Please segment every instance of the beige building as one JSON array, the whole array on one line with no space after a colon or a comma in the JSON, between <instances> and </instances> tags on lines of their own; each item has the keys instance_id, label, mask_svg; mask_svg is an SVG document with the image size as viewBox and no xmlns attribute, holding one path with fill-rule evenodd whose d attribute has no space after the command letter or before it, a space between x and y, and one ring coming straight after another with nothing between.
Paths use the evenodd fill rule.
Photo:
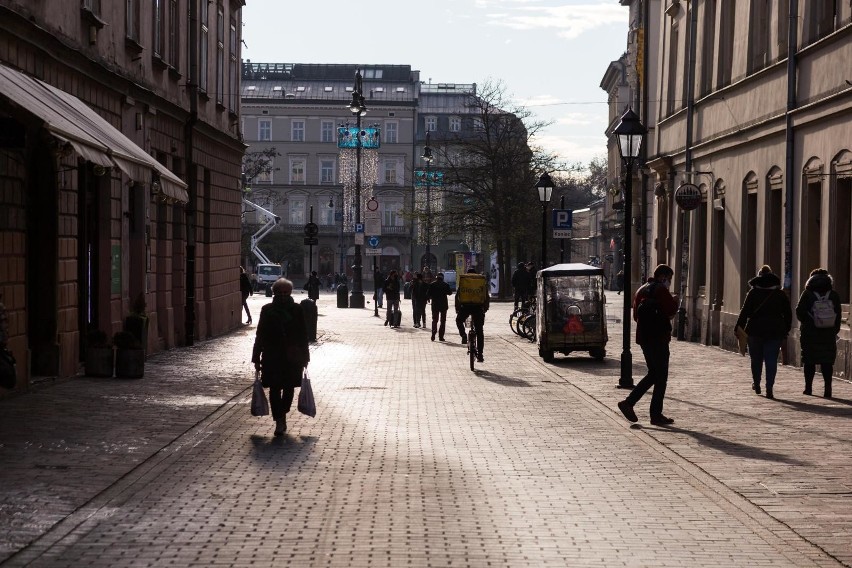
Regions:
<instances>
[{"instance_id":1,"label":"beige building","mask_svg":"<svg viewBox=\"0 0 852 568\"><path fill-rule=\"evenodd\" d=\"M830 271L848 314L852 284L852 81L852 4L832 0L761 2L741 0L621 2L630 7L628 82L634 90L633 101L649 131L645 147L645 167L637 172L633 217L645 216L644 237L652 265L663 261L675 268L675 285L683 293L686 316L679 331L681 337L734 350L733 326L751 279L762 264L769 264L780 276L795 306L810 269L823 266ZM696 185L702 197L698 208L687 213L676 204L677 189L684 183ZM850 367L849 328L844 322L835 373L847 373ZM786 348L787 361L798 362L795 328ZM634 261L633 281L640 270Z\"/></svg>"}]
</instances>

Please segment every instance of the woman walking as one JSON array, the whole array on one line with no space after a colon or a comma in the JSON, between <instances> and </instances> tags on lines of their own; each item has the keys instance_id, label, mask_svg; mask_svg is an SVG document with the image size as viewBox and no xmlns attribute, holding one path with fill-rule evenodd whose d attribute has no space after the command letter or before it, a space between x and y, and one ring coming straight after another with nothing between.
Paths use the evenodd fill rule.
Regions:
<instances>
[{"instance_id":1,"label":"woman walking","mask_svg":"<svg viewBox=\"0 0 852 568\"><path fill-rule=\"evenodd\" d=\"M240 270L240 288L242 300L242 306L244 309L248 318L246 324L247 325L252 324L252 317L247 303L247 299L251 294L252 296L254 291L250 280L243 267L241 265Z\"/></svg>"},{"instance_id":2,"label":"woman walking","mask_svg":"<svg viewBox=\"0 0 852 568\"><path fill-rule=\"evenodd\" d=\"M832 398L832 382L833 366L837 353L836 339L840 329L841 319L841 304L839 294L833 290L833 281L827 270L819 268L812 271L796 307L796 315L800 323L800 341L805 384L804 395L812 395L812 385L816 370L816 365L819 364L824 381L824 398Z\"/></svg>"},{"instance_id":3,"label":"woman walking","mask_svg":"<svg viewBox=\"0 0 852 568\"><path fill-rule=\"evenodd\" d=\"M276 425L274 436L281 436L286 430L286 414L290 410L294 396L295 388L301 386L301 380L310 359L307 333L304 315L300 305L295 303L292 297L293 283L285 278L280 278L272 285L273 301L262 308L253 349L252 361L257 371L261 373L261 380L264 387L269 388L269 398L272 417Z\"/></svg>"},{"instance_id":4,"label":"woman walking","mask_svg":"<svg viewBox=\"0 0 852 568\"><path fill-rule=\"evenodd\" d=\"M766 369L766 397L772 400L779 352L782 342L789 332L792 324L792 312L789 299L783 291L779 277L773 273L769 266L763 265L757 276L749 281L750 288L735 326L744 329L748 336L748 345L753 383L752 387L756 394L761 394L761 377L764 365Z\"/></svg>"}]
</instances>

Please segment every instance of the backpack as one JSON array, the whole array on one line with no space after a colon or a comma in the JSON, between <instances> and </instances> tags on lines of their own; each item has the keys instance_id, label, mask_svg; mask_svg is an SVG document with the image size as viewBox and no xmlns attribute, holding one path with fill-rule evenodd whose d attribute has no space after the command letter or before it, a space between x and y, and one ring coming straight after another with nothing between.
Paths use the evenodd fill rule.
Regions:
<instances>
[{"instance_id":1,"label":"backpack","mask_svg":"<svg viewBox=\"0 0 852 568\"><path fill-rule=\"evenodd\" d=\"M830 291L821 296L818 292L814 292L817 298L811 309L811 314L815 328L832 328L835 326L836 314L832 300L829 297Z\"/></svg>"},{"instance_id":2,"label":"backpack","mask_svg":"<svg viewBox=\"0 0 852 568\"><path fill-rule=\"evenodd\" d=\"M658 337L665 335L671 332L670 321L663 312L661 304L654 294L659 283L655 282L648 286L646 293L637 306L637 321L642 330L642 333L645 338Z\"/></svg>"}]
</instances>

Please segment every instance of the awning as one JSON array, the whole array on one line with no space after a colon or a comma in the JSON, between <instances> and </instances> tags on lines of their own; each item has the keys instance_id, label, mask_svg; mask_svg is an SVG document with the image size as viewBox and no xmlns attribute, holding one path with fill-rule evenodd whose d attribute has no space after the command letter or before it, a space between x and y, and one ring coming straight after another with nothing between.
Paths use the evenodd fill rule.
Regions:
<instances>
[{"instance_id":1,"label":"awning","mask_svg":"<svg viewBox=\"0 0 852 568\"><path fill-rule=\"evenodd\" d=\"M188 202L187 185L170 171L76 97L21 72L0 64L0 92L10 103L23 109L44 122L44 127L57 139L72 146L82 158L105 167L117 167L136 183L151 184L156 174L162 193L170 198L183 203Z\"/></svg>"}]
</instances>

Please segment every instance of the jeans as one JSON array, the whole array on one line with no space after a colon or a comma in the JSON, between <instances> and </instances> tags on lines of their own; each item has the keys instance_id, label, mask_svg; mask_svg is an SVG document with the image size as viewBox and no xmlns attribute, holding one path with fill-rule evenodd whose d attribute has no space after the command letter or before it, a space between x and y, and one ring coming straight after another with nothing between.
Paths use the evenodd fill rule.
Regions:
<instances>
[{"instance_id":1,"label":"jeans","mask_svg":"<svg viewBox=\"0 0 852 568\"><path fill-rule=\"evenodd\" d=\"M432 326L431 331L433 338L437 332L439 339L443 340L444 339L446 323L447 309L437 309L433 307L432 310ZM424 319L424 326L425 324L425 317Z\"/></svg>"},{"instance_id":2,"label":"jeans","mask_svg":"<svg viewBox=\"0 0 852 568\"><path fill-rule=\"evenodd\" d=\"M269 398L271 414L274 420L279 420L283 419L285 415L291 408L294 397L295 388L269 388Z\"/></svg>"},{"instance_id":3,"label":"jeans","mask_svg":"<svg viewBox=\"0 0 852 568\"><path fill-rule=\"evenodd\" d=\"M754 384L760 384L764 363L766 368L766 389L772 389L774 384L777 371L778 358L782 340L750 336L748 338L748 348L751 361L751 371Z\"/></svg>"},{"instance_id":4,"label":"jeans","mask_svg":"<svg viewBox=\"0 0 852 568\"><path fill-rule=\"evenodd\" d=\"M379 309L383 307L383 288L379 287L376 287L375 294L375 299L376 305Z\"/></svg>"},{"instance_id":5,"label":"jeans","mask_svg":"<svg viewBox=\"0 0 852 568\"><path fill-rule=\"evenodd\" d=\"M461 337L466 339L467 335L465 330L464 323L468 317L471 317L473 325L476 325L477 351L477 355L483 355L484 345L484 327L485 315L481 307L466 307L462 306L458 311L456 319L457 328Z\"/></svg>"},{"instance_id":6,"label":"jeans","mask_svg":"<svg viewBox=\"0 0 852 568\"><path fill-rule=\"evenodd\" d=\"M650 408L650 417L662 416L663 410L663 402L667 384L670 354L668 342L652 342L640 345L648 368L648 373L634 388L626 399L631 405L635 405L648 390L653 386L653 390Z\"/></svg>"},{"instance_id":7,"label":"jeans","mask_svg":"<svg viewBox=\"0 0 852 568\"><path fill-rule=\"evenodd\" d=\"M399 311L399 303L400 301L398 296L394 296L388 295L387 300L386 321L390 322L391 314L395 312Z\"/></svg>"}]
</instances>

